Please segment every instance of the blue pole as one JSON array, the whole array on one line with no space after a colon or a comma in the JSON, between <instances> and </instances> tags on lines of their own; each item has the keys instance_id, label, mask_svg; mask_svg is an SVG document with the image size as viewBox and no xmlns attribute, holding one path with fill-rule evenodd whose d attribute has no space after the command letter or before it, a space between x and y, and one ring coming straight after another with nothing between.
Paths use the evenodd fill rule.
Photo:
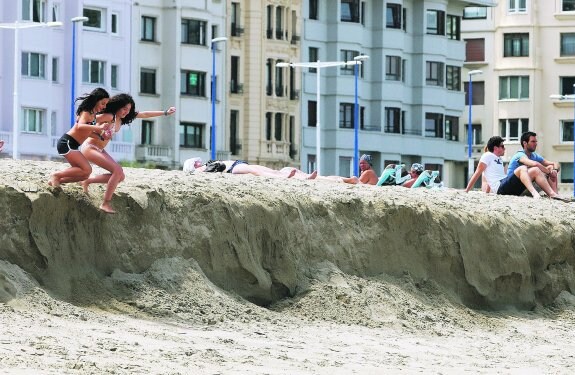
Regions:
<instances>
[{"instance_id":1,"label":"blue pole","mask_svg":"<svg viewBox=\"0 0 575 375\"><path fill-rule=\"evenodd\" d=\"M355 85L355 94L354 117L354 174L359 173L359 158L358 141L359 123L358 119L359 115L358 96L358 64L354 65Z\"/></svg>"},{"instance_id":2,"label":"blue pole","mask_svg":"<svg viewBox=\"0 0 575 375\"><path fill-rule=\"evenodd\" d=\"M573 133L574 137L573 142L574 155L573 172L573 196L575 199L575 83L573 86L573 92L574 110L574 114Z\"/></svg>"},{"instance_id":3,"label":"blue pole","mask_svg":"<svg viewBox=\"0 0 575 375\"><path fill-rule=\"evenodd\" d=\"M215 120L215 103L216 91L215 68L215 43L212 43L211 47L212 49L212 78L211 87L212 95L211 102L212 108L212 112L211 143L211 159L214 160L216 159L216 134L215 129L216 125Z\"/></svg>"},{"instance_id":4,"label":"blue pole","mask_svg":"<svg viewBox=\"0 0 575 375\"><path fill-rule=\"evenodd\" d=\"M468 158L470 159L472 155L472 77L473 76L469 75L469 83L468 104L468 154Z\"/></svg>"},{"instance_id":5,"label":"blue pole","mask_svg":"<svg viewBox=\"0 0 575 375\"><path fill-rule=\"evenodd\" d=\"M76 66L75 68L76 60L76 22L72 22L72 53L71 76L71 95L70 118L70 126L73 127L75 120L75 78Z\"/></svg>"}]
</instances>

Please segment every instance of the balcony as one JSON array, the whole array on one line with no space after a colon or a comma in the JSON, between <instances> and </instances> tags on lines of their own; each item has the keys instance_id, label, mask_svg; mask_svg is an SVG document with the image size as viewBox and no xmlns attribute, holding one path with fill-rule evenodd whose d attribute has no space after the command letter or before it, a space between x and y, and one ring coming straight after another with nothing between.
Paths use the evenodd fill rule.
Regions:
<instances>
[{"instance_id":1,"label":"balcony","mask_svg":"<svg viewBox=\"0 0 575 375\"><path fill-rule=\"evenodd\" d=\"M230 83L230 92L233 94L243 94L243 85L242 83L238 83L234 80L233 79Z\"/></svg>"},{"instance_id":2,"label":"balcony","mask_svg":"<svg viewBox=\"0 0 575 375\"><path fill-rule=\"evenodd\" d=\"M158 145L136 145L136 160L141 161L152 161L169 164L172 160L172 150L170 147Z\"/></svg>"},{"instance_id":3,"label":"balcony","mask_svg":"<svg viewBox=\"0 0 575 375\"><path fill-rule=\"evenodd\" d=\"M268 153L267 157L276 159L280 160L284 160L291 159L291 155L294 154L294 150L291 149L291 142L272 140L264 141L264 150Z\"/></svg>"},{"instance_id":4,"label":"balcony","mask_svg":"<svg viewBox=\"0 0 575 375\"><path fill-rule=\"evenodd\" d=\"M231 26L231 36L234 37L240 37L244 32L244 28L235 23L232 23Z\"/></svg>"}]
</instances>

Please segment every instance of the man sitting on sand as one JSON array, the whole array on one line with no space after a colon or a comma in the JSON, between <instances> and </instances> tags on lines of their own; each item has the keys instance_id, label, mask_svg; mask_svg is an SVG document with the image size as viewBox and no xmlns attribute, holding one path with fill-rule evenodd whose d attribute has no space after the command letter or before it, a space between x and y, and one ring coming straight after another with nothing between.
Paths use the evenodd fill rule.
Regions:
<instances>
[{"instance_id":1,"label":"man sitting on sand","mask_svg":"<svg viewBox=\"0 0 575 375\"><path fill-rule=\"evenodd\" d=\"M482 174L484 174L491 191L501 195L514 195L519 196L526 188L532 195L536 199L542 198L533 185L534 180L548 196L553 199L563 200L550 186L545 175L537 168L528 168L524 165L517 167L512 175L507 175L504 170L503 162L501 159L505 152L504 140L499 136L494 136L489 139L487 146L488 151L482 155L477 167L465 190L467 192L472 189L475 183Z\"/></svg>"}]
</instances>

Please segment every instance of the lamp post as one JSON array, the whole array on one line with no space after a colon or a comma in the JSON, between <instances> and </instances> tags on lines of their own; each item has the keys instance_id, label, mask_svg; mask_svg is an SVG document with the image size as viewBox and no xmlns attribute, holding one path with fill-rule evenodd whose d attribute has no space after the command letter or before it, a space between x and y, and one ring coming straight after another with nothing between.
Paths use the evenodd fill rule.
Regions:
<instances>
[{"instance_id":1,"label":"lamp post","mask_svg":"<svg viewBox=\"0 0 575 375\"><path fill-rule=\"evenodd\" d=\"M10 29L14 29L14 53L13 92L13 124L12 147L12 157L16 160L19 156L18 147L19 129L19 111L18 107L19 105L18 101L19 85L18 75L21 69L20 70L19 37L19 29L35 28L40 27L54 27L61 26L63 22L19 22L18 21L11 23L0 23L0 28Z\"/></svg>"},{"instance_id":2,"label":"lamp post","mask_svg":"<svg viewBox=\"0 0 575 375\"><path fill-rule=\"evenodd\" d=\"M358 62L354 67L355 88L355 92L354 97L355 97L354 106L354 174L359 173L359 116L358 93L358 77L359 65L370 57L366 55L360 55L353 58Z\"/></svg>"},{"instance_id":3,"label":"lamp post","mask_svg":"<svg viewBox=\"0 0 575 375\"><path fill-rule=\"evenodd\" d=\"M219 37L211 40L212 60L212 69L211 92L211 119L212 123L211 130L211 159L214 160L216 159L216 133L215 110L216 88L216 73L215 54L216 50L215 48L217 43L226 41L228 37Z\"/></svg>"},{"instance_id":4,"label":"lamp post","mask_svg":"<svg viewBox=\"0 0 575 375\"><path fill-rule=\"evenodd\" d=\"M575 197L575 83L573 86L573 94L571 95L551 95L550 97L551 99L560 100L568 100L573 101L574 105L573 122L573 129L572 133L574 137L573 142L573 193L573 197Z\"/></svg>"},{"instance_id":5,"label":"lamp post","mask_svg":"<svg viewBox=\"0 0 575 375\"><path fill-rule=\"evenodd\" d=\"M472 177L474 170L474 161L472 157L472 101L473 103L472 97L473 93L472 92L472 76L483 73L481 70L473 70L468 73L469 82L468 95L468 182Z\"/></svg>"},{"instance_id":6,"label":"lamp post","mask_svg":"<svg viewBox=\"0 0 575 375\"><path fill-rule=\"evenodd\" d=\"M87 17L78 16L71 19L72 25L72 50L71 73L71 95L70 118L70 126L72 127L75 122L75 90L76 82L75 84L76 74L76 27L77 23L82 23L87 21L90 19Z\"/></svg>"},{"instance_id":7,"label":"lamp post","mask_svg":"<svg viewBox=\"0 0 575 375\"><path fill-rule=\"evenodd\" d=\"M354 65L362 64L360 61L334 62L322 62L319 60L315 62L286 63L281 62L276 64L277 67L291 67L316 68L316 154L317 174L320 175L321 165L321 160L320 156L321 150L321 142L320 137L321 133L320 128L321 123L320 118L321 109L320 102L320 78L321 68Z\"/></svg>"}]
</instances>

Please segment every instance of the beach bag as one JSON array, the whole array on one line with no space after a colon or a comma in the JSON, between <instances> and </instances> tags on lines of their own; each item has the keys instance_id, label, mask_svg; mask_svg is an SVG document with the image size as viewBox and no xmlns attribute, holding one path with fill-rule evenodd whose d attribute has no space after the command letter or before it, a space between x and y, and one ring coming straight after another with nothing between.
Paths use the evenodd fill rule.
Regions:
<instances>
[{"instance_id":1,"label":"beach bag","mask_svg":"<svg viewBox=\"0 0 575 375\"><path fill-rule=\"evenodd\" d=\"M211 160L206 163L206 167L204 171L205 172L222 172L226 169L226 165L222 162L217 161L213 160Z\"/></svg>"}]
</instances>

